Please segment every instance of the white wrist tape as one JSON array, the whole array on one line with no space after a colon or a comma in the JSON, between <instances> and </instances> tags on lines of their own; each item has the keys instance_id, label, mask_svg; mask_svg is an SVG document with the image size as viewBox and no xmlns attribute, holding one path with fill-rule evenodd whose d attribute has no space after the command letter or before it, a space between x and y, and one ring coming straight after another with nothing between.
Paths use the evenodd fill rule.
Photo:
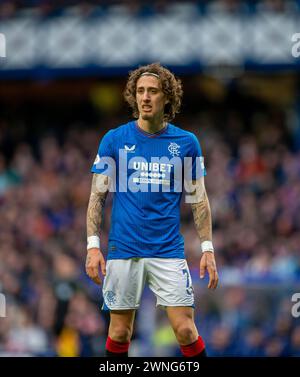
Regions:
<instances>
[{"instance_id":1,"label":"white wrist tape","mask_svg":"<svg viewBox=\"0 0 300 377\"><path fill-rule=\"evenodd\" d=\"M97 236L91 236L87 238L87 250L93 248L99 248L100 250L100 238Z\"/></svg>"},{"instance_id":2,"label":"white wrist tape","mask_svg":"<svg viewBox=\"0 0 300 377\"><path fill-rule=\"evenodd\" d=\"M213 245L211 241L205 241L201 243L201 248L203 253L204 252L208 251L210 252L214 252L214 250Z\"/></svg>"}]
</instances>

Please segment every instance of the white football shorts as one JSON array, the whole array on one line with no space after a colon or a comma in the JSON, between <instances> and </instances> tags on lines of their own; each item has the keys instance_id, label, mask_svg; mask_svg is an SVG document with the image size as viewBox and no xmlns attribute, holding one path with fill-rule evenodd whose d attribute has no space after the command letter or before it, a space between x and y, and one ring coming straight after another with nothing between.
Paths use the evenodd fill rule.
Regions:
<instances>
[{"instance_id":1,"label":"white football shorts","mask_svg":"<svg viewBox=\"0 0 300 377\"><path fill-rule=\"evenodd\" d=\"M116 310L135 309L139 307L145 283L147 284L156 297L156 306L166 307L169 306L190 306L194 307L194 292L191 277L187 263L185 259L173 258L132 258L130 259L124 259L108 260L106 266L106 274L103 284L103 293L104 303L102 309Z\"/></svg>"}]
</instances>

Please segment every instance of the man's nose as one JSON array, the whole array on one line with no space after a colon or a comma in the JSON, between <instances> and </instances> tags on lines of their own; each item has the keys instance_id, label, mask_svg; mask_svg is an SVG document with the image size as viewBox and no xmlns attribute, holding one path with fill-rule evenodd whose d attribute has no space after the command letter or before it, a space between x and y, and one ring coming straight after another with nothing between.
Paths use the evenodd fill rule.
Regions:
<instances>
[{"instance_id":1,"label":"man's nose","mask_svg":"<svg viewBox=\"0 0 300 377\"><path fill-rule=\"evenodd\" d=\"M144 101L148 101L150 98L150 96L148 92L146 90L143 94L142 98Z\"/></svg>"}]
</instances>

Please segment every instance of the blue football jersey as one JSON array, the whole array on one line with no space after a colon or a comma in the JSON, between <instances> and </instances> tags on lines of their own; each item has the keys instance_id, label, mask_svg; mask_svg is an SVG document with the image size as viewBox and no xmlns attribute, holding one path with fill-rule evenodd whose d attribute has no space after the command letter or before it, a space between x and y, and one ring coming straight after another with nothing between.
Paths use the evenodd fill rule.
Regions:
<instances>
[{"instance_id":1,"label":"blue football jersey","mask_svg":"<svg viewBox=\"0 0 300 377\"><path fill-rule=\"evenodd\" d=\"M100 142L98 153L91 170L94 173L107 175L112 178L113 202L111 224L108 246L108 259L125 259L138 257L149 258L184 258L184 241L180 231L180 203L184 188L184 180L198 179L206 174L200 145L198 140L194 134L168 123L165 128L154 134L145 132L138 126L136 121L133 121L107 132Z\"/></svg>"}]
</instances>

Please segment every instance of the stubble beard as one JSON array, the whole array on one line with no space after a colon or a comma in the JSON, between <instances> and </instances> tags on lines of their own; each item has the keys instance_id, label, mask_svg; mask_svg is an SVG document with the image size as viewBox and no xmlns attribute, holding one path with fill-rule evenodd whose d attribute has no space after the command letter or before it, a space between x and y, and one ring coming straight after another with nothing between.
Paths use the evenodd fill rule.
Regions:
<instances>
[{"instance_id":1,"label":"stubble beard","mask_svg":"<svg viewBox=\"0 0 300 377\"><path fill-rule=\"evenodd\" d=\"M148 120L146 121L151 120L153 119L153 116L149 114L141 114L141 118L144 120Z\"/></svg>"}]
</instances>

